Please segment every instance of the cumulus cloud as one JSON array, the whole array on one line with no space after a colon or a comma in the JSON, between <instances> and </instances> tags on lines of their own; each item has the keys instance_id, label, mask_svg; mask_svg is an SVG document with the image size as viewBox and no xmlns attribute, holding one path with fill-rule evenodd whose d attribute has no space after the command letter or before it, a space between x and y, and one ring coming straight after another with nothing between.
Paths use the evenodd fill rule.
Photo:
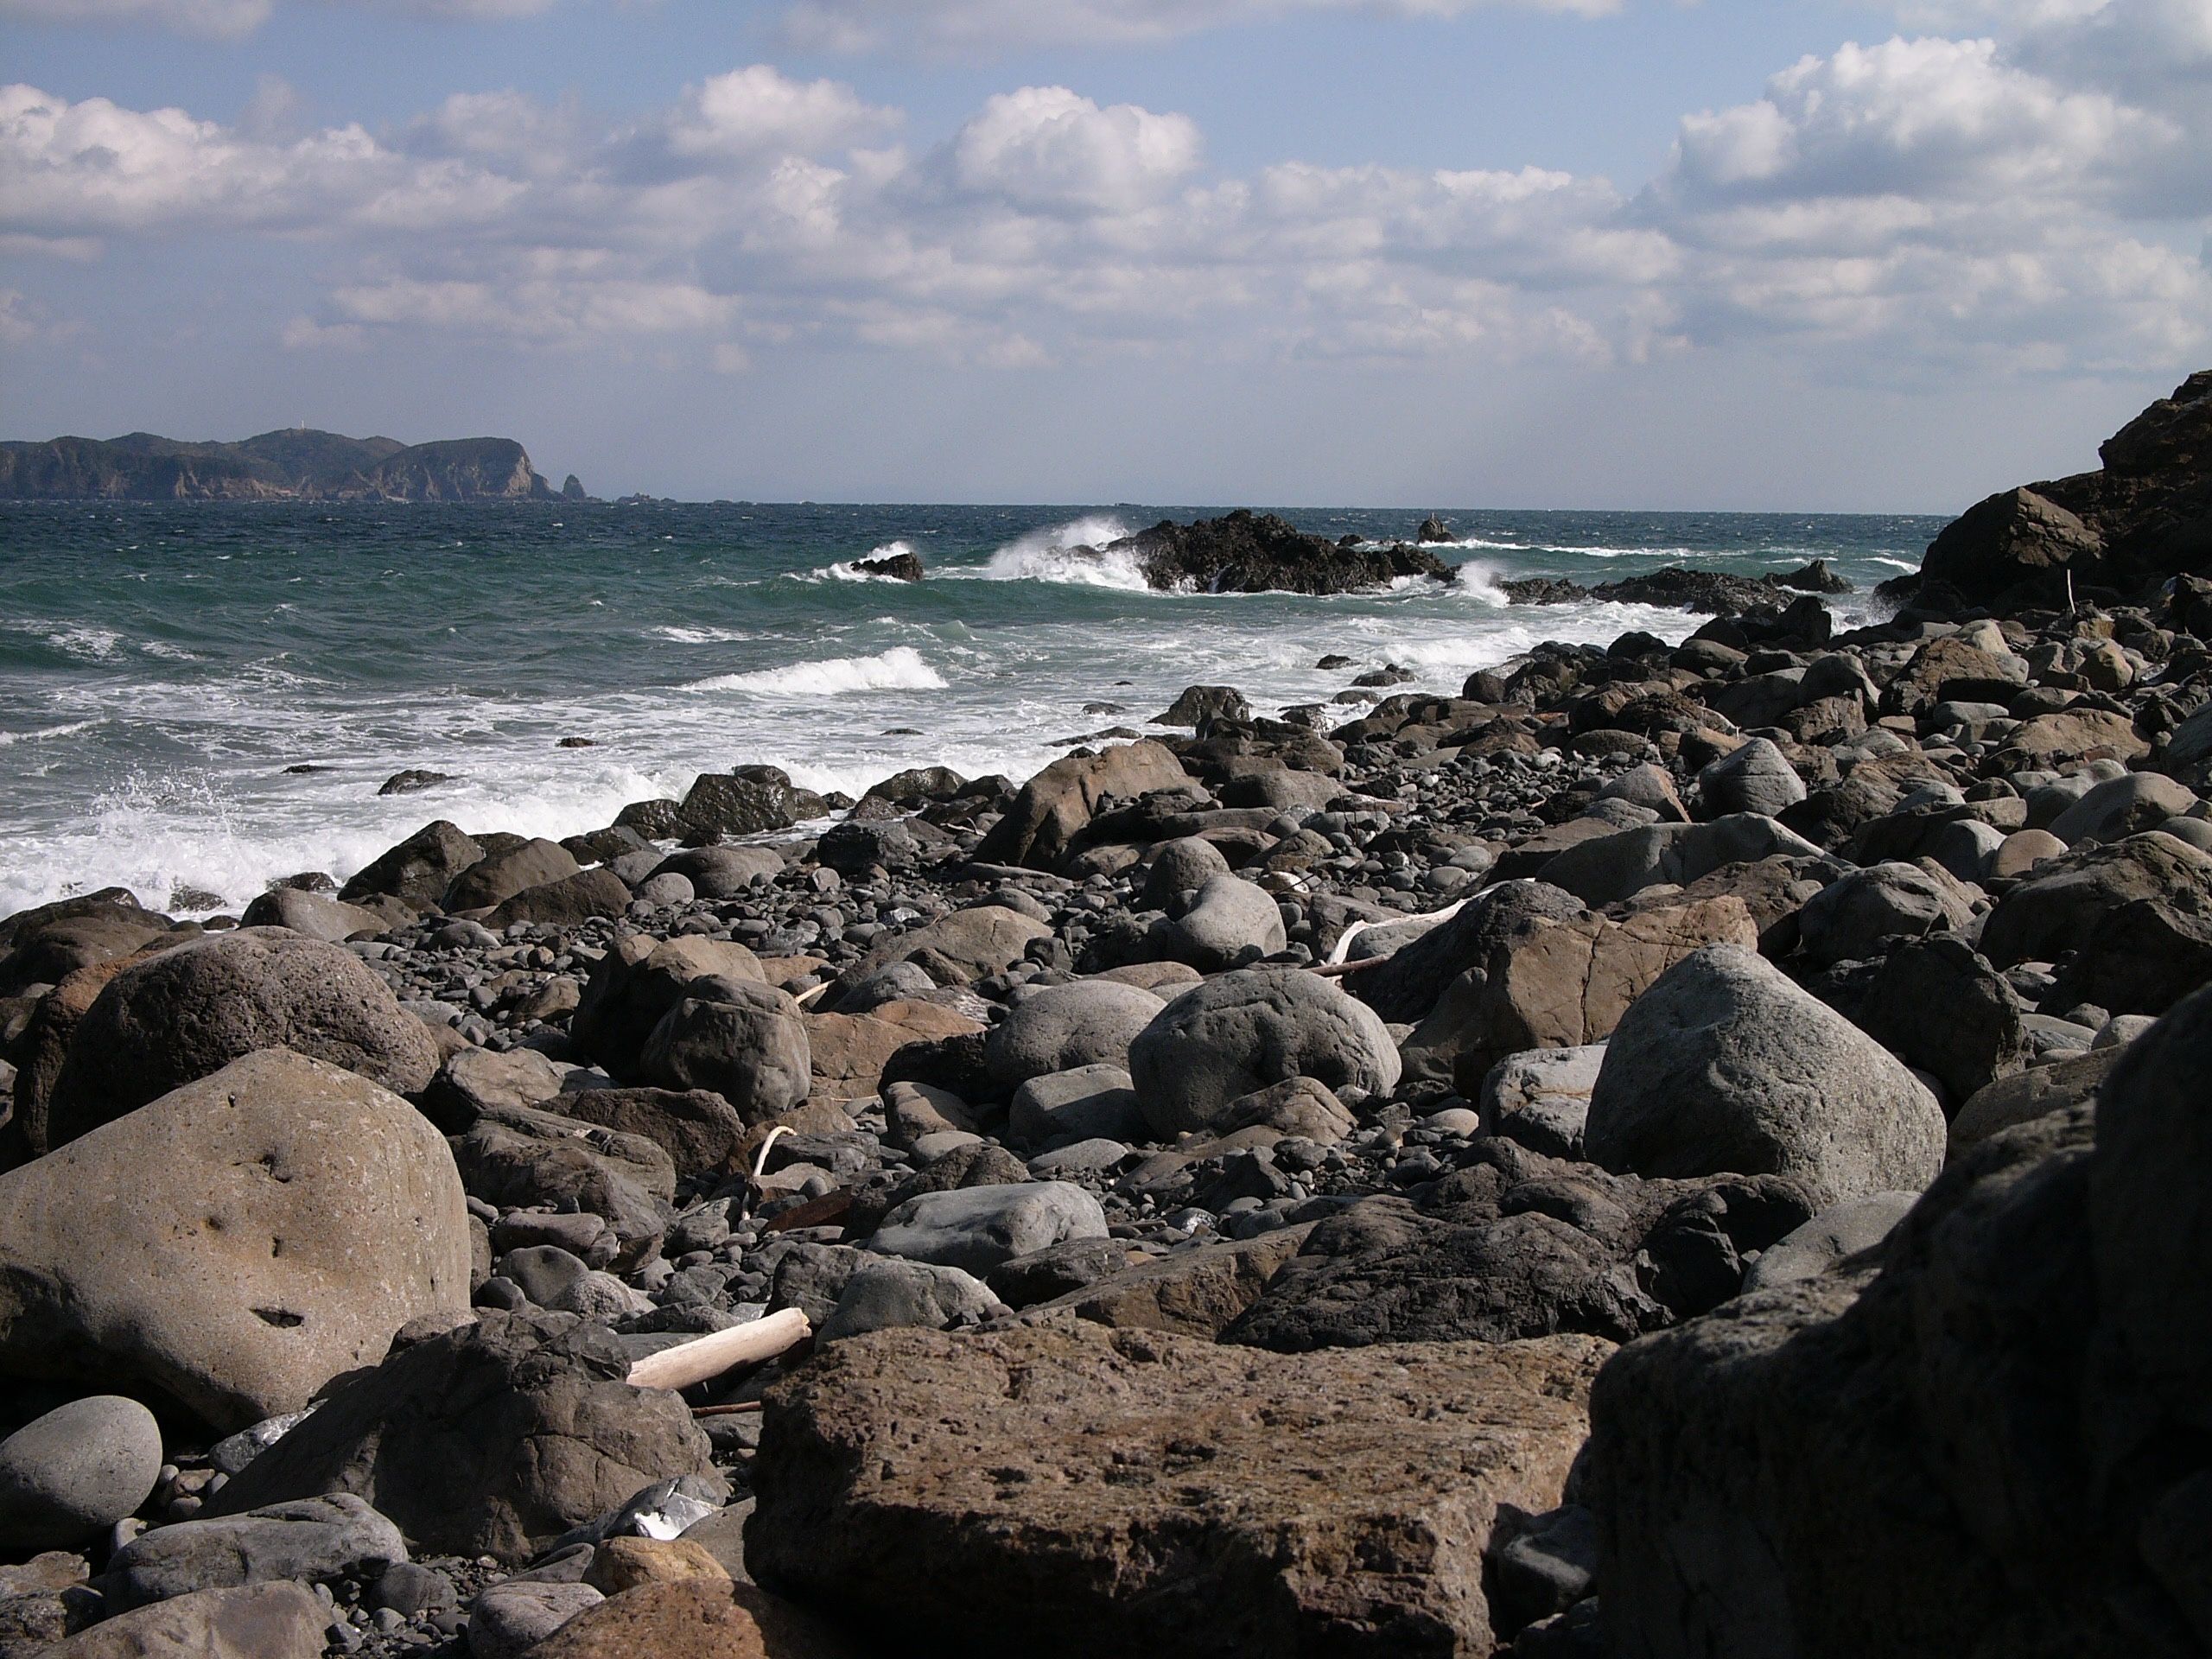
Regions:
<instances>
[{"instance_id":1,"label":"cumulus cloud","mask_svg":"<svg viewBox=\"0 0 2212 1659\"><path fill-rule=\"evenodd\" d=\"M846 85L829 80L796 81L767 65L755 65L710 78L689 92L667 128L668 148L677 157L736 159L813 154L880 137L899 124L899 111L868 105Z\"/></svg>"},{"instance_id":2,"label":"cumulus cloud","mask_svg":"<svg viewBox=\"0 0 2212 1659\"><path fill-rule=\"evenodd\" d=\"M1157 114L1130 104L1101 106L1063 86L1030 87L993 97L957 132L939 160L944 174L957 190L1046 213L1128 213L1153 203L1198 166L1203 144L1196 124L1180 114Z\"/></svg>"}]
</instances>

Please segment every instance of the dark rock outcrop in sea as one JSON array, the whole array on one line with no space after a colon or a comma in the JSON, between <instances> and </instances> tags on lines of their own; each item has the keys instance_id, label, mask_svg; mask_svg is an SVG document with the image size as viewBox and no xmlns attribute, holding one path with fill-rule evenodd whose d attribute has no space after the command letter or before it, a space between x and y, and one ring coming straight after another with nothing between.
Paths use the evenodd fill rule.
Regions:
<instances>
[{"instance_id":1,"label":"dark rock outcrop in sea","mask_svg":"<svg viewBox=\"0 0 2212 1659\"><path fill-rule=\"evenodd\" d=\"M520 443L502 437L449 440L409 446L385 437L358 439L311 429L294 429L267 433L236 442L190 442L138 432L110 441L64 437L41 442L0 442L0 499L295 500L462 501L492 499L586 499L581 483L571 474L559 492L535 471Z\"/></svg>"},{"instance_id":2,"label":"dark rock outcrop in sea","mask_svg":"<svg viewBox=\"0 0 2212 1659\"><path fill-rule=\"evenodd\" d=\"M2101 469L2003 492L1978 504L1946 529L1928 549L1920 572L1882 585L1884 594L1937 609L1977 607L2005 611L2033 605L2057 609L2076 602L2137 601L2177 576L2202 577L2212 564L2212 369L2190 375L2171 397L2153 404L2101 447Z\"/></svg>"},{"instance_id":3,"label":"dark rock outcrop in sea","mask_svg":"<svg viewBox=\"0 0 2212 1659\"><path fill-rule=\"evenodd\" d=\"M181 923L110 888L0 921L0 1659L130 1652L470 1656L1165 1650L1733 1659L2076 1656L2198 1659L2212 1649L2212 588L2187 578L2143 602L1847 628L1786 577L1681 644L1541 645L1445 694L1397 690L1342 721L1194 685L1153 738L1071 752L1024 783L918 767L847 804L741 766L561 843L437 820L350 879L291 875L232 917Z\"/></svg>"},{"instance_id":4,"label":"dark rock outcrop in sea","mask_svg":"<svg viewBox=\"0 0 2212 1659\"><path fill-rule=\"evenodd\" d=\"M1156 589L1224 593L1287 592L1318 595L1381 587L1396 580L1419 576L1447 582L1456 579L1456 569L1424 550L1399 543L1378 547L1349 536L1338 543L1300 531L1277 516L1240 509L1217 518L1179 524L1169 520L1092 551L1135 554L1148 586Z\"/></svg>"},{"instance_id":5,"label":"dark rock outcrop in sea","mask_svg":"<svg viewBox=\"0 0 2212 1659\"><path fill-rule=\"evenodd\" d=\"M1850 591L1849 586L1818 560L1798 572L1754 578L1669 565L1644 575L1589 587L1562 578L1531 578L1504 581L1499 585L1510 601L1518 604L1572 604L1593 601L1641 604L1717 615L1780 611L1802 592L1834 594Z\"/></svg>"},{"instance_id":6,"label":"dark rock outcrop in sea","mask_svg":"<svg viewBox=\"0 0 2212 1659\"><path fill-rule=\"evenodd\" d=\"M902 552L855 561L853 568L859 572L907 582L918 582L924 579L925 569L919 557L911 552Z\"/></svg>"}]
</instances>

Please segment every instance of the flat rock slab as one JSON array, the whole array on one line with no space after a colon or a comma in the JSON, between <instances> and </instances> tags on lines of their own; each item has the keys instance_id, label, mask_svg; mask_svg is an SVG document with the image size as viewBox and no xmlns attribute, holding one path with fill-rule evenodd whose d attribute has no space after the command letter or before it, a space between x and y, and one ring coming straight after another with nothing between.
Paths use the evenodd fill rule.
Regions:
<instances>
[{"instance_id":1,"label":"flat rock slab","mask_svg":"<svg viewBox=\"0 0 2212 1659\"><path fill-rule=\"evenodd\" d=\"M1510 1344L1420 1344L1283 1357L1157 1332L1052 1326L966 1336L887 1331L839 1344L769 1394L747 1560L763 1585L924 1642L1001 1653L1475 1656L1493 1650L1482 1556L1501 1504L1537 1513L1554 1507L1586 1429L1587 1388L1611 1345L1584 1336Z\"/></svg>"}]
</instances>

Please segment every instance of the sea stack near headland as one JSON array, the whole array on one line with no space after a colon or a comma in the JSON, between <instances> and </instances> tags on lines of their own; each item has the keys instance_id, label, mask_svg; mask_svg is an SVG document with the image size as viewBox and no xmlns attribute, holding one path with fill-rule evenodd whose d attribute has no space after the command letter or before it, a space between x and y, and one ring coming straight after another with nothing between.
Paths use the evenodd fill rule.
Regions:
<instances>
[{"instance_id":1,"label":"sea stack near headland","mask_svg":"<svg viewBox=\"0 0 2212 1659\"><path fill-rule=\"evenodd\" d=\"M1441 693L1395 690L1371 642L1320 640L1361 700L1277 708L1209 683L1019 779L916 766L848 799L742 759L563 841L440 817L358 869L296 876L232 915L178 919L111 887L0 919L0 1655L505 1656L1164 1653L1703 1659L2203 1655L2212 1644L2212 372L2113 437L2100 472L1992 498L1940 535L1885 621L1836 614L1825 569L1764 581L1662 572L1637 596L1705 616L1683 643L1541 644ZM1451 578L1420 545L1342 544L1245 513L1129 537L1147 582L1219 593Z\"/></svg>"}]
</instances>

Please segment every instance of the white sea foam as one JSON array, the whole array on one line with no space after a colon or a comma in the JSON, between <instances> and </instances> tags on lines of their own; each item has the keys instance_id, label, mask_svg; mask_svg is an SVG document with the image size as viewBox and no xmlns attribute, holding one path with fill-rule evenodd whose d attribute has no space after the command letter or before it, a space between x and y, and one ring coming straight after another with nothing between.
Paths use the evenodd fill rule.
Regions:
<instances>
[{"instance_id":1,"label":"white sea foam","mask_svg":"<svg viewBox=\"0 0 2212 1659\"><path fill-rule=\"evenodd\" d=\"M649 631L652 635L681 645L700 645L742 641L754 637L746 631L728 628L683 626L656 626Z\"/></svg>"},{"instance_id":2,"label":"white sea foam","mask_svg":"<svg viewBox=\"0 0 2212 1659\"><path fill-rule=\"evenodd\" d=\"M995 581L1040 581L1142 592L1148 587L1135 556L1125 551L1108 553L1098 550L1131 533L1122 521L1109 516L1094 516L1028 532L996 551L980 569L957 573Z\"/></svg>"},{"instance_id":3,"label":"white sea foam","mask_svg":"<svg viewBox=\"0 0 2212 1659\"><path fill-rule=\"evenodd\" d=\"M791 698L830 696L855 691L881 690L939 690L948 683L912 646L896 646L871 657L838 658L798 663L780 668L718 676L692 683L684 689L695 691L740 691L764 696Z\"/></svg>"},{"instance_id":4,"label":"white sea foam","mask_svg":"<svg viewBox=\"0 0 2212 1659\"><path fill-rule=\"evenodd\" d=\"M0 748L22 742L33 742L51 740L75 734L101 723L96 717L21 732L0 731Z\"/></svg>"}]
</instances>

